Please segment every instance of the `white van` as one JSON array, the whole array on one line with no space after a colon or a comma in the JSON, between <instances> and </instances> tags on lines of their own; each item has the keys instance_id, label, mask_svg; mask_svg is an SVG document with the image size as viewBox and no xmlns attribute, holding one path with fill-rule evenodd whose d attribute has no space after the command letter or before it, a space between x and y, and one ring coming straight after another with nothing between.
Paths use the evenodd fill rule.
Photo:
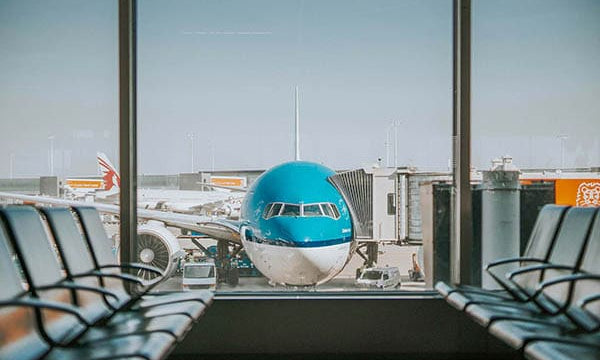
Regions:
<instances>
[{"instance_id":1,"label":"white van","mask_svg":"<svg viewBox=\"0 0 600 360\"><path fill-rule=\"evenodd\" d=\"M202 289L210 289L214 290L216 287L216 272L215 263L212 261L208 261L204 262L194 262L183 264L183 271L182 284L183 290Z\"/></svg>"},{"instance_id":2,"label":"white van","mask_svg":"<svg viewBox=\"0 0 600 360\"><path fill-rule=\"evenodd\" d=\"M400 273L398 267L377 267L375 268L367 268L362 271L360 275L356 280L356 285L362 287L371 287L384 288L398 286L400 285Z\"/></svg>"}]
</instances>

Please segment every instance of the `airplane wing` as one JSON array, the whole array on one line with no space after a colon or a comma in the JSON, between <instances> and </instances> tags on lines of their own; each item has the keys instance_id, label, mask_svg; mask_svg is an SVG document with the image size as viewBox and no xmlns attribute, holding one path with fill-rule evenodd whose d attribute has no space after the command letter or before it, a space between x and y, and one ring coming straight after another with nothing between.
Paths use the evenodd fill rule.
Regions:
<instances>
[{"instance_id":1,"label":"airplane wing","mask_svg":"<svg viewBox=\"0 0 600 360\"><path fill-rule=\"evenodd\" d=\"M234 221L230 221L213 217L196 215L167 212L145 209L137 209L137 215L139 219L162 221L165 225L189 230L207 235L215 239L229 241L237 244L241 244L239 229L239 223ZM50 197L15 194L11 193L0 192L0 198L19 200L25 202L64 206L93 206L100 212L120 215L120 207L116 205L93 202L86 202L54 198Z\"/></svg>"}]
</instances>

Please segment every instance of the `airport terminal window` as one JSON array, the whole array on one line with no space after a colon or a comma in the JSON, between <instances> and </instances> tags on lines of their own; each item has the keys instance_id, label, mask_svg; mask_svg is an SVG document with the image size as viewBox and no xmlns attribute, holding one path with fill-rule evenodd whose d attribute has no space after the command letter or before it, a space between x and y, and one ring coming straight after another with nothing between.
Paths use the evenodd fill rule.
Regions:
<instances>
[{"instance_id":1,"label":"airport terminal window","mask_svg":"<svg viewBox=\"0 0 600 360\"><path fill-rule=\"evenodd\" d=\"M515 257L523 250L540 207L547 203L577 206L599 206L600 202L580 201L580 190L588 184L600 184L600 145L598 138L600 103L596 100L600 95L600 47L598 41L600 30L600 3L560 1L550 3L542 1L518 2L473 1L472 6L472 47L471 146L472 182L474 186L474 199L481 194L481 214L495 212L512 207L516 209L509 218L483 219L478 225L485 236L481 236L481 263L473 263L473 277L487 287L494 283L480 267L499 257ZM505 195L501 202L490 194L500 187ZM485 183L484 189L477 189L476 184ZM498 240L507 245L496 247ZM494 229L502 227L502 236Z\"/></svg>"},{"instance_id":2,"label":"airport terminal window","mask_svg":"<svg viewBox=\"0 0 600 360\"><path fill-rule=\"evenodd\" d=\"M282 239L261 238L269 234L244 228L243 193L217 186L248 188L266 170L295 159L293 109L298 105L300 128L299 158L338 172L365 168L370 172L356 183L366 184L374 169L391 169L414 164L428 169L445 169L450 152L451 55L449 51L451 28L451 3L376 0L371 2L320 2L264 0L258 3L235 0L231 2L200 2L144 0L137 3L137 78L138 208L178 217L198 216L195 225L207 219L250 234L249 238L268 245ZM7 134L0 144L4 160L0 162L0 189L37 194L41 192L71 199L105 201L118 206L118 106L117 7L115 2L72 2L56 0L49 4L6 0L0 12L0 44L4 50L0 72L0 118L13 120L0 122L0 133ZM238 242L217 239L196 229L169 227L157 220L144 223L146 232L139 243L138 259L150 265L166 263L172 277L156 290L180 290L185 263L219 259L219 271L237 267L242 275L238 286L227 283L229 277L219 275L218 291L295 291L293 287L269 286L269 278L255 267ZM408 219L391 218L378 230L373 214L385 214L387 187L374 212L370 203L355 204L358 215L371 214L362 224L363 234L351 222L332 231L309 231L326 237L320 243L349 240L394 243L367 253L398 265L406 276L410 266L410 252L418 250L419 235L396 229ZM347 209L335 201L302 205L271 202L260 215L266 218L277 216L346 218ZM355 271L367 265L358 252L348 252L347 264L332 281L318 288L325 290L355 290ZM118 218L103 213L103 220L115 250L119 245ZM416 151L427 141L440 145L431 151ZM299 178L289 178L290 187L297 186Z\"/></svg>"},{"instance_id":3,"label":"airport terminal window","mask_svg":"<svg viewBox=\"0 0 600 360\"><path fill-rule=\"evenodd\" d=\"M447 275L449 269L433 265L436 244L448 237L447 216L451 212L452 120L452 2L375 0L367 2L307 1L215 2L196 2L147 0L138 2L138 208L173 212L171 216L197 216L249 234L259 244L287 243L245 226L240 204L245 194L201 185L248 187L266 170L298 158L331 168L348 187L345 199L369 199L353 203L353 222L340 230L342 240L352 235L368 259L349 252L347 265L329 282L319 285L318 289L355 290L355 271L377 263L395 264L404 278L401 289L431 289L436 279ZM518 168L523 179L544 187L545 201L598 206L593 197L585 198L585 189L599 182L600 146L595 130L600 112L599 48L595 44L600 25L597 5L564 1L483 1L472 2L472 182L475 193L493 158L495 168ZM1 141L0 190L118 203L118 127L117 14L114 2L37 2L33 12L29 3L6 0L0 12L0 44L4 51L0 79L0 124ZM195 230L146 223L153 233L140 249L160 254L163 249L181 249L182 259L168 257L172 278L157 290L181 289L182 263L222 258L219 271L235 268L244 274L236 287L226 282L230 277L221 275L217 291L296 291L291 287L269 285L269 278L259 271L237 243L216 239ZM341 219L339 203L285 204L270 201L261 216L324 216ZM105 213L102 218L115 249L119 246L118 219ZM300 120L300 154L295 154L295 107ZM428 283L406 280L418 270ZM292 188L301 182L297 177L284 180ZM522 183L521 195L530 184Z\"/></svg>"}]
</instances>

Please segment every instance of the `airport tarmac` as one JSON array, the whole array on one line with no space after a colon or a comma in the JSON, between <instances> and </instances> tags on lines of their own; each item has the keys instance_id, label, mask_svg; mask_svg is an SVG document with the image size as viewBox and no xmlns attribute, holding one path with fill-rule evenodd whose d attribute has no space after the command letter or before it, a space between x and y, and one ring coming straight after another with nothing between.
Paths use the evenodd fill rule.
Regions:
<instances>
[{"instance_id":1,"label":"airport tarmac","mask_svg":"<svg viewBox=\"0 0 600 360\"><path fill-rule=\"evenodd\" d=\"M320 292L353 291L420 291L427 290L424 282L409 281L408 270L412 268L412 253L417 254L422 260L421 246L412 246L383 243L378 246L378 260L376 266L381 267L398 267L401 275L401 284L397 287L389 287L384 289L359 287L355 285L356 270L362 266L364 260L356 252L344 268L335 278L321 285L305 287L291 286L285 286L278 284L270 284L266 277L240 277L238 285L232 286L225 283L220 283L217 288L217 292L221 293L250 292L280 292L297 291ZM182 289L182 283L181 272L175 272L170 279L157 286L156 291L178 291ZM118 230L117 224L105 223L108 234L112 237ZM184 248L196 248L189 239L180 239L180 245ZM205 247L216 244L215 240L203 238L199 240ZM419 264L423 269L423 263L420 259Z\"/></svg>"},{"instance_id":2,"label":"airport tarmac","mask_svg":"<svg viewBox=\"0 0 600 360\"><path fill-rule=\"evenodd\" d=\"M267 278L263 277L240 277L238 285L234 286L223 283L219 284L217 288L217 293L256 292L292 292L296 291L317 292L360 291L420 291L427 290L424 282L419 282L409 281L408 270L412 268L412 253L419 253L419 246L401 246L388 244L379 246L377 266L382 267L391 266L395 266L399 268L401 276L401 282L399 286L380 289L372 287L367 288L355 286L355 279L356 269L362 265L363 260L359 255L355 253L350 261L342 271L341 273L331 280L323 284L316 286L301 287L295 286L285 286L278 284L270 284ZM173 274L172 278L166 281L156 289L166 291L180 290L182 281L180 272Z\"/></svg>"},{"instance_id":3,"label":"airport tarmac","mask_svg":"<svg viewBox=\"0 0 600 360\"><path fill-rule=\"evenodd\" d=\"M269 284L268 279L264 277L240 277L238 285L233 286L222 283L217 288L217 293L240 293L255 292L259 293L268 292L332 292L355 291L364 292L373 291L377 292L400 291L421 291L426 290L424 282L411 282L403 276L400 286L381 289L375 288L367 288L357 287L354 283L354 278L342 278L338 277L318 286L311 286L303 287L293 286L273 285ZM182 289L181 283L182 279L180 273L177 273L156 288L157 291L178 291Z\"/></svg>"}]
</instances>

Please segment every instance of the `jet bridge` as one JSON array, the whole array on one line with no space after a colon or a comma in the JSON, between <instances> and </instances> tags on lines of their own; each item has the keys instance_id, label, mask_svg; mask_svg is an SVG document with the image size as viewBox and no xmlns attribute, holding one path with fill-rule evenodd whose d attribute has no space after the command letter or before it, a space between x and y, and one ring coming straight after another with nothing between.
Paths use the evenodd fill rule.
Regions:
<instances>
[{"instance_id":1,"label":"jet bridge","mask_svg":"<svg viewBox=\"0 0 600 360\"><path fill-rule=\"evenodd\" d=\"M360 169L343 172L333 175L329 179L342 195L348 206L351 215L355 237L359 244L357 252L365 261L365 266L370 267L376 265L378 254L378 246L380 242L398 242L397 229L396 205L397 199L396 172L394 168L374 168L372 169Z\"/></svg>"},{"instance_id":2,"label":"jet bridge","mask_svg":"<svg viewBox=\"0 0 600 360\"><path fill-rule=\"evenodd\" d=\"M329 180L340 192L346 203L351 214L355 238L360 239L373 239L373 203L372 199L373 191L373 179L372 174L368 174L364 169L359 169L340 173L330 176Z\"/></svg>"}]
</instances>

